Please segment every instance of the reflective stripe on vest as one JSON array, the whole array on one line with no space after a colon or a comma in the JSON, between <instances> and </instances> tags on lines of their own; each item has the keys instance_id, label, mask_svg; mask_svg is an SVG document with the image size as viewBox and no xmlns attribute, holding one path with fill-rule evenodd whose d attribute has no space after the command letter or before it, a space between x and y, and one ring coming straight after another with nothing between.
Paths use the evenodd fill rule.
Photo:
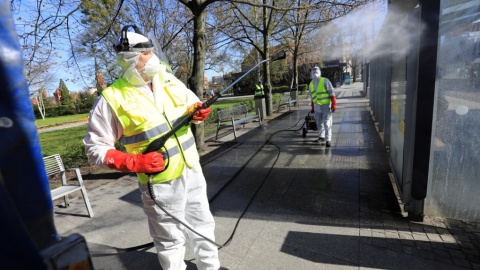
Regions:
<instances>
[{"instance_id":1,"label":"reflective stripe on vest","mask_svg":"<svg viewBox=\"0 0 480 270\"><path fill-rule=\"evenodd\" d=\"M120 142L124 145L132 144L147 140L154 137L159 134L162 134L167 132L171 129L170 128L168 124L164 123L164 124L159 125L151 129L135 135L127 137L123 135L120 139ZM172 126L178 125L176 124L180 122L187 116L183 116L178 119L173 120L172 122Z\"/></svg>"},{"instance_id":2,"label":"reflective stripe on vest","mask_svg":"<svg viewBox=\"0 0 480 270\"><path fill-rule=\"evenodd\" d=\"M140 137L134 136L129 138L130 140L129 144L137 143L132 141L135 139L139 139L141 141L137 141L139 142L151 139L152 138L157 138L159 133L156 133L154 136L150 137L144 137L143 135L147 134L148 133L142 133ZM195 140L193 136L186 141L182 142L181 145L183 149L187 149L195 145ZM171 157L181 152L176 144L173 148L168 149L168 153L169 157ZM125 142L124 146L128 148L128 146ZM152 132L148 134L154 134L153 132Z\"/></svg>"},{"instance_id":3,"label":"reflective stripe on vest","mask_svg":"<svg viewBox=\"0 0 480 270\"><path fill-rule=\"evenodd\" d=\"M325 78L321 77L318 84L317 89L314 89L314 86L313 81L310 82L309 87L310 91L312 95L312 101L317 104L322 105L330 104L330 96L325 87Z\"/></svg>"},{"instance_id":4,"label":"reflective stripe on vest","mask_svg":"<svg viewBox=\"0 0 480 270\"><path fill-rule=\"evenodd\" d=\"M156 95L160 95L159 100L173 101L171 102L166 102L158 106L145 95L137 88L131 85L123 79L118 79L113 84L102 91L102 94L109 104L123 127L123 136L120 140L124 145L128 153L136 154L144 151L149 144L166 132L170 130L172 126L186 116L187 108L185 97L174 93L184 92L182 91L176 91L175 87L179 87L175 82L165 85L163 89L159 88L157 83L154 90ZM168 152L166 164L169 164L166 170L158 174L152 176L152 182L155 183L165 182L179 177L183 171L185 164L189 167L192 167L199 163L199 158L195 143L195 139L188 125L178 131L166 141L164 148L157 151L160 152ZM137 174L139 181L143 184L148 183L148 177L144 174ZM167 118L174 119L171 123ZM163 113L161 107L163 107Z\"/></svg>"},{"instance_id":5,"label":"reflective stripe on vest","mask_svg":"<svg viewBox=\"0 0 480 270\"><path fill-rule=\"evenodd\" d=\"M124 145L134 144L135 143L150 139L158 135L166 132L170 129L168 125L165 123L144 132L140 133L139 134L127 137L123 136L120 138L120 142Z\"/></svg>"}]
</instances>

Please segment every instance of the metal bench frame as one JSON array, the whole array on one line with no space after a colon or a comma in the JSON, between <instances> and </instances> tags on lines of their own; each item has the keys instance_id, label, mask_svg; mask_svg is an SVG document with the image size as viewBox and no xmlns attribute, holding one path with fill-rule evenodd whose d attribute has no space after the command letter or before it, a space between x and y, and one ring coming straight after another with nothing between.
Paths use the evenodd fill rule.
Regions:
<instances>
[{"instance_id":1,"label":"metal bench frame","mask_svg":"<svg viewBox=\"0 0 480 270\"><path fill-rule=\"evenodd\" d=\"M248 108L246 104L241 105L230 108L217 111L217 126L216 135L215 139L217 140L219 131L220 129L232 127L234 135L235 140L237 139L236 132L236 125L243 124L243 128L247 122L258 118L260 127L262 124L260 117L260 112L258 109L256 115L248 115Z\"/></svg>"},{"instance_id":2,"label":"metal bench frame","mask_svg":"<svg viewBox=\"0 0 480 270\"><path fill-rule=\"evenodd\" d=\"M284 92L283 95L280 95L280 99L279 104L277 110L277 112L279 112L281 107L284 106L288 107L289 110L291 110L291 106L297 104L297 108L298 106L298 104L296 100L292 100L291 97L290 92Z\"/></svg>"},{"instance_id":3,"label":"metal bench frame","mask_svg":"<svg viewBox=\"0 0 480 270\"><path fill-rule=\"evenodd\" d=\"M84 202L85 202L90 219L94 216L83 180L79 168L72 168L66 169L59 154L48 156L43 158L47 175L50 176L60 174L62 183L62 186L56 188L51 190L52 201L64 197L65 207L69 207L69 198L68 194L72 193L79 190L82 192ZM66 171L74 171L78 182L78 184L68 184L66 177Z\"/></svg>"}]
</instances>

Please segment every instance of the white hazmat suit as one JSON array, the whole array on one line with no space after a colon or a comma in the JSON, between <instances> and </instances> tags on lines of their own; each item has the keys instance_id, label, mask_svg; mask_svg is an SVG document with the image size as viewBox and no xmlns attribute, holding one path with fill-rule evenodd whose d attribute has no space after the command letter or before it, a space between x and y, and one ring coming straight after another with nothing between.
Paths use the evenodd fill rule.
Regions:
<instances>
[{"instance_id":1,"label":"white hazmat suit","mask_svg":"<svg viewBox=\"0 0 480 270\"><path fill-rule=\"evenodd\" d=\"M312 101L312 109L316 122L318 130L318 135L319 137L317 141L326 141L326 146L330 148L332 136L332 112L334 112L336 108L336 100L332 84L327 78L324 78L324 87L330 98L331 102L327 104L322 104L322 105ZM319 67L315 67L311 69L311 76L313 87L313 89L317 89L319 83L321 78L321 71ZM311 87L309 87L310 94L311 98L313 95Z\"/></svg>"}]
</instances>

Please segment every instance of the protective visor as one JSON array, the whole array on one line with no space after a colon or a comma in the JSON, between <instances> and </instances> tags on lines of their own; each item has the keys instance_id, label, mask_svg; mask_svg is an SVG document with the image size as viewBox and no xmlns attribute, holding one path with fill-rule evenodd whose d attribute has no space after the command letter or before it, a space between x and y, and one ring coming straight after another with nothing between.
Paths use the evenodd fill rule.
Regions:
<instances>
[{"instance_id":1,"label":"protective visor","mask_svg":"<svg viewBox=\"0 0 480 270\"><path fill-rule=\"evenodd\" d=\"M135 45L130 47L130 51L146 51L153 50L154 47L150 39L148 42L139 43Z\"/></svg>"},{"instance_id":2,"label":"protective visor","mask_svg":"<svg viewBox=\"0 0 480 270\"><path fill-rule=\"evenodd\" d=\"M116 53L122 52L135 51L146 51L154 49L154 45L151 39L146 38L140 30L134 25L128 25L123 28L119 41L118 39L118 44L114 46ZM135 34L129 34L132 32L126 32L130 26L135 30ZM138 42L139 37L147 41L142 42ZM130 37L135 39L131 42L129 40L128 35L132 35Z\"/></svg>"}]
</instances>

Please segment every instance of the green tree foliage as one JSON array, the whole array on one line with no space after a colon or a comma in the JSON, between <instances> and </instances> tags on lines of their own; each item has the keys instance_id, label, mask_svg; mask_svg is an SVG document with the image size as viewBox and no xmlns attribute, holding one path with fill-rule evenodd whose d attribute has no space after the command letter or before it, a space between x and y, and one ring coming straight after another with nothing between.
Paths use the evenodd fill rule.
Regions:
<instances>
[{"instance_id":1,"label":"green tree foliage","mask_svg":"<svg viewBox=\"0 0 480 270\"><path fill-rule=\"evenodd\" d=\"M116 15L119 3L115 0L82 0L80 10L83 15L81 22L84 28L81 32L82 38L75 43L79 53L85 58L95 60L90 63L103 67L100 69L96 68L91 70L102 72L105 82L112 83L115 79L120 77L122 73L121 69L117 64L115 58L115 53L112 46L123 25L132 24L136 24L130 15L130 8L127 4L123 3L121 8L117 16Z\"/></svg>"},{"instance_id":2,"label":"green tree foliage","mask_svg":"<svg viewBox=\"0 0 480 270\"><path fill-rule=\"evenodd\" d=\"M90 94L86 91L79 93L79 97L77 103L79 111L82 112L88 111L92 108L94 103L95 103L96 99L98 96L95 92L94 94Z\"/></svg>"},{"instance_id":3,"label":"green tree foliage","mask_svg":"<svg viewBox=\"0 0 480 270\"><path fill-rule=\"evenodd\" d=\"M70 107L74 107L74 102L72 96L71 96L69 91L63 80L64 79L60 79L60 82L58 87L61 93L61 99L60 97L61 103L62 105L66 105Z\"/></svg>"}]
</instances>

